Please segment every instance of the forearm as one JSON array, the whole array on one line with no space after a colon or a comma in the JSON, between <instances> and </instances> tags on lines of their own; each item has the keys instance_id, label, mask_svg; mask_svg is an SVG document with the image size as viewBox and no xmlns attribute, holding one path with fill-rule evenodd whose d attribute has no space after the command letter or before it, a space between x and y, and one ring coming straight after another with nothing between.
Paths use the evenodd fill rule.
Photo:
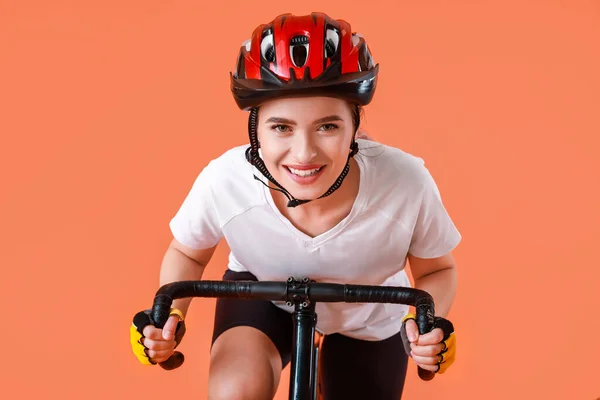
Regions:
<instances>
[{"instance_id":1,"label":"forearm","mask_svg":"<svg viewBox=\"0 0 600 400\"><path fill-rule=\"evenodd\" d=\"M205 267L175 248L169 247L163 259L160 272L160 286L176 281L191 280L201 280ZM172 307L180 310L186 315L191 302L192 298L185 298L181 299L174 299Z\"/></svg>"},{"instance_id":2,"label":"forearm","mask_svg":"<svg viewBox=\"0 0 600 400\"><path fill-rule=\"evenodd\" d=\"M429 293L433 297L435 305L435 315L446 318L452 306L456 294L457 280L457 275L456 268L447 268L432 273L415 280L415 288L423 290Z\"/></svg>"}]
</instances>

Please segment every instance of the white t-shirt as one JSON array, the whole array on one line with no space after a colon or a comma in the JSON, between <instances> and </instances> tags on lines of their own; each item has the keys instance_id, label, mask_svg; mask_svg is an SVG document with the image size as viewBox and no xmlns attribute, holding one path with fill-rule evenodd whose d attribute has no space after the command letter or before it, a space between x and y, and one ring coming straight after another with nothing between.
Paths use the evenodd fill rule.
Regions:
<instances>
[{"instance_id":1,"label":"white t-shirt","mask_svg":"<svg viewBox=\"0 0 600 400\"><path fill-rule=\"evenodd\" d=\"M253 178L253 174L268 182L245 158L246 145L233 148L209 163L198 176L181 207L169 224L174 237L183 244L196 249L214 247L224 236L230 248L228 268L235 271L248 271L261 280L285 281L290 275L299 279L307 277L318 282L397 286L411 286L404 269L408 252L420 258L435 258L448 253L456 247L461 237L443 205L437 186L422 160L399 149L374 142L358 139L359 152L354 156L360 169L360 184L358 194L350 214L332 229L313 238L296 229L281 213L274 204L271 190ZM321 303L316 304L317 330L325 334L338 333L364 340L382 340L397 333L409 306L393 304ZM293 308L275 301L276 306L291 312Z\"/></svg>"}]
</instances>

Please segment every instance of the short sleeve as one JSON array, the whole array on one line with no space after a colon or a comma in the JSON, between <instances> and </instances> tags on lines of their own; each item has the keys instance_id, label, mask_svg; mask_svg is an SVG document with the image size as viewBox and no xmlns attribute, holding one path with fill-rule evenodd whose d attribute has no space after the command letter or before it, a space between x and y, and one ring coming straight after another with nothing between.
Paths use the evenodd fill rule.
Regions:
<instances>
[{"instance_id":1,"label":"short sleeve","mask_svg":"<svg viewBox=\"0 0 600 400\"><path fill-rule=\"evenodd\" d=\"M213 180L212 174L214 167L211 161L207 167L203 169L196 179L180 208L169 224L172 233L175 239L187 246L196 249L202 249L215 247L223 236L215 207L214 194L212 182Z\"/></svg>"},{"instance_id":2,"label":"short sleeve","mask_svg":"<svg viewBox=\"0 0 600 400\"><path fill-rule=\"evenodd\" d=\"M450 252L458 245L461 240L461 236L443 204L439 190L433 178L427 169L423 167L422 181L423 181L421 201L418 212L409 249L409 253L420 258L433 258L440 257Z\"/></svg>"}]
</instances>

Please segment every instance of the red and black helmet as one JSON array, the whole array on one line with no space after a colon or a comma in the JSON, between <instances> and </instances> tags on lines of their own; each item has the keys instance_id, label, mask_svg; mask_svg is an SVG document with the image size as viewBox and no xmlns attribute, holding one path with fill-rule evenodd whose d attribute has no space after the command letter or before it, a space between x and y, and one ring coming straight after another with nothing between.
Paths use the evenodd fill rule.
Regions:
<instances>
[{"instance_id":1,"label":"red and black helmet","mask_svg":"<svg viewBox=\"0 0 600 400\"><path fill-rule=\"evenodd\" d=\"M231 74L231 89L236 102L242 110L248 110L271 98L287 95L319 95L340 97L359 105L366 105L371 101L375 91L377 81L378 65L374 64L371 54L363 37L351 31L350 23L342 20L335 20L322 13L311 13L310 15L298 16L287 14L280 15L268 24L262 24L255 29L250 40L246 41L240 49L235 72Z\"/></svg>"}]
</instances>

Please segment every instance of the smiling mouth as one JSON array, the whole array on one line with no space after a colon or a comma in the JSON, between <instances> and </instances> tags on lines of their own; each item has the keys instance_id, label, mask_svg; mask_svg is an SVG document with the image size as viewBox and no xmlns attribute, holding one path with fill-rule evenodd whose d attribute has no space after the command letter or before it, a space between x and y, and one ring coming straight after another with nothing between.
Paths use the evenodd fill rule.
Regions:
<instances>
[{"instance_id":1,"label":"smiling mouth","mask_svg":"<svg viewBox=\"0 0 600 400\"><path fill-rule=\"evenodd\" d=\"M285 168L290 172L295 175L301 177L308 177L316 174L321 171L324 167L325 166L317 167L319 168L307 169L303 169L301 170L286 166Z\"/></svg>"}]
</instances>

